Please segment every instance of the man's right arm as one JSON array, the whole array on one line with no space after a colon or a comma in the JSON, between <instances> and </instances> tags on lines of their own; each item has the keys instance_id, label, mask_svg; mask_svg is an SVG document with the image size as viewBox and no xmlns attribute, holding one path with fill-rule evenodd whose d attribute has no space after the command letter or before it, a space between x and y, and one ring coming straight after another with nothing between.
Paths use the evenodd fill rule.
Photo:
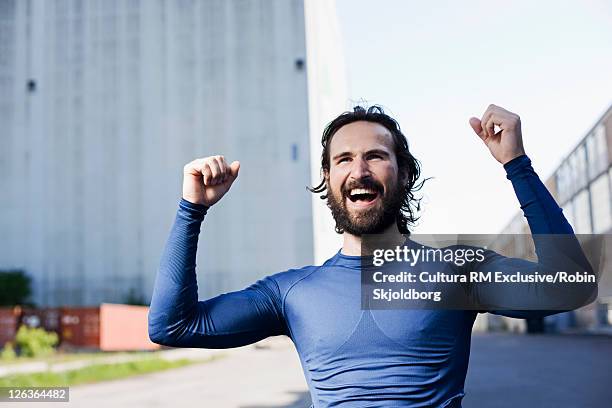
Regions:
<instances>
[{"instance_id":1,"label":"man's right arm","mask_svg":"<svg viewBox=\"0 0 612 408\"><path fill-rule=\"evenodd\" d=\"M159 344L177 347L224 348L236 347L252 343L269 336L286 334L286 327L282 316L280 291L273 278L265 278L245 289L220 295L205 301L198 301L195 265L198 237L201 225L209 206L217 202L227 191L237 176L239 164L225 167L229 175L222 174L223 162L218 162L220 155L209 158L197 160L185 166L185 177L183 195L172 230L164 251L155 283L149 314L149 338ZM212 159L217 165L211 170L208 164Z\"/></svg>"}]
</instances>

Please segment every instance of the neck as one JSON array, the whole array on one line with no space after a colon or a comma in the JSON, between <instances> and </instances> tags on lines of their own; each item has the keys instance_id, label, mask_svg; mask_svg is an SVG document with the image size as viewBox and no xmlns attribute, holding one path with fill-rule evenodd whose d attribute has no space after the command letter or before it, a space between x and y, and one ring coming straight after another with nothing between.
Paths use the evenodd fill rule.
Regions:
<instances>
[{"instance_id":1,"label":"neck","mask_svg":"<svg viewBox=\"0 0 612 408\"><path fill-rule=\"evenodd\" d=\"M395 222L377 236L376 239L376 244L377 246L381 245L387 248L403 244L405 238L400 232ZM340 252L344 255L355 256L369 255L367 254L362 254L362 236L357 236L344 231L343 236L343 246Z\"/></svg>"}]
</instances>

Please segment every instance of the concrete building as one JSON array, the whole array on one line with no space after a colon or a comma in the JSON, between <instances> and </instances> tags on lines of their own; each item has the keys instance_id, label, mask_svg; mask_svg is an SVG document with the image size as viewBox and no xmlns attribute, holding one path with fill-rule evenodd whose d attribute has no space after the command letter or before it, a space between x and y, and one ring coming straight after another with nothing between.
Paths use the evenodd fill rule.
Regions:
<instances>
[{"instance_id":1,"label":"concrete building","mask_svg":"<svg viewBox=\"0 0 612 408\"><path fill-rule=\"evenodd\" d=\"M545 182L546 186L559 204L581 242L588 244L597 236L601 251L593 252L603 255L598 259L590 260L595 268L598 263L601 274L598 290L598 300L576 311L545 317L543 325L552 331L609 329L612 324L612 262L608 259L611 255L612 211L612 108L611 105L574 148ZM530 259L536 259L528 225L522 213L518 212L503 230L496 243L496 249L507 255ZM485 321L480 321L481 327L497 328L503 326L520 331L525 329L525 322L489 316Z\"/></svg>"},{"instance_id":2,"label":"concrete building","mask_svg":"<svg viewBox=\"0 0 612 408\"><path fill-rule=\"evenodd\" d=\"M210 211L203 226L197 263L200 298L244 287L264 275L323 260L340 248L324 204L305 189L319 180L320 137L324 124L345 109L344 69L333 2L312 0L269 1L215 0L161 0L91 1L1 0L0 5L0 227L0 269L23 269L33 277L34 301L39 305L94 305L103 302L125 302L128 298L149 300L162 250L181 195L182 165L195 158L219 153L242 164L240 176L227 197Z\"/></svg>"}]
</instances>

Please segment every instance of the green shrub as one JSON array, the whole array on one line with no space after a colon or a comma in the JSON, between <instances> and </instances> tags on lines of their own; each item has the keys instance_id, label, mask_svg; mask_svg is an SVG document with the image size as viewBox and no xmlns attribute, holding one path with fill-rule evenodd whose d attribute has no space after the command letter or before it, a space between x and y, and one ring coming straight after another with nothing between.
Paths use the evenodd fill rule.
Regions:
<instances>
[{"instance_id":1,"label":"green shrub","mask_svg":"<svg viewBox=\"0 0 612 408\"><path fill-rule=\"evenodd\" d=\"M49 355L55 352L54 346L57 345L59 339L57 334L53 332L48 332L41 328L30 328L25 325L21 325L16 335L15 340L19 350L19 355L27 357L40 357Z\"/></svg>"},{"instance_id":2,"label":"green shrub","mask_svg":"<svg viewBox=\"0 0 612 408\"><path fill-rule=\"evenodd\" d=\"M5 343L4 347L1 353L0 354L0 360L7 361L13 360L16 358L16 354L12 343L10 342L6 342L8 343Z\"/></svg>"}]
</instances>

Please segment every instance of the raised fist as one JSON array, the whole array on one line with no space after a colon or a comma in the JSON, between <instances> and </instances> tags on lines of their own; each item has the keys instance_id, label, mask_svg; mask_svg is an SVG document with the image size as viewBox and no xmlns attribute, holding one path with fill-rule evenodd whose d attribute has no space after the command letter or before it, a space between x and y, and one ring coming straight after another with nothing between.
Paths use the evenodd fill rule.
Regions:
<instances>
[{"instance_id":1,"label":"raised fist","mask_svg":"<svg viewBox=\"0 0 612 408\"><path fill-rule=\"evenodd\" d=\"M474 132L478 135L488 148L495 159L502 164L504 164L517 157L525 154L522 138L520 117L518 115L498 106L491 104L484 113L481 119L474 117L470 118L469 122ZM501 129L495 133L495 126Z\"/></svg>"},{"instance_id":2,"label":"raised fist","mask_svg":"<svg viewBox=\"0 0 612 408\"><path fill-rule=\"evenodd\" d=\"M183 193L183 198L191 203L205 205L209 207L219 201L227 192L239 174L240 163L235 161L228 165L223 156L217 155L204 158L196 159L184 166Z\"/></svg>"}]
</instances>

